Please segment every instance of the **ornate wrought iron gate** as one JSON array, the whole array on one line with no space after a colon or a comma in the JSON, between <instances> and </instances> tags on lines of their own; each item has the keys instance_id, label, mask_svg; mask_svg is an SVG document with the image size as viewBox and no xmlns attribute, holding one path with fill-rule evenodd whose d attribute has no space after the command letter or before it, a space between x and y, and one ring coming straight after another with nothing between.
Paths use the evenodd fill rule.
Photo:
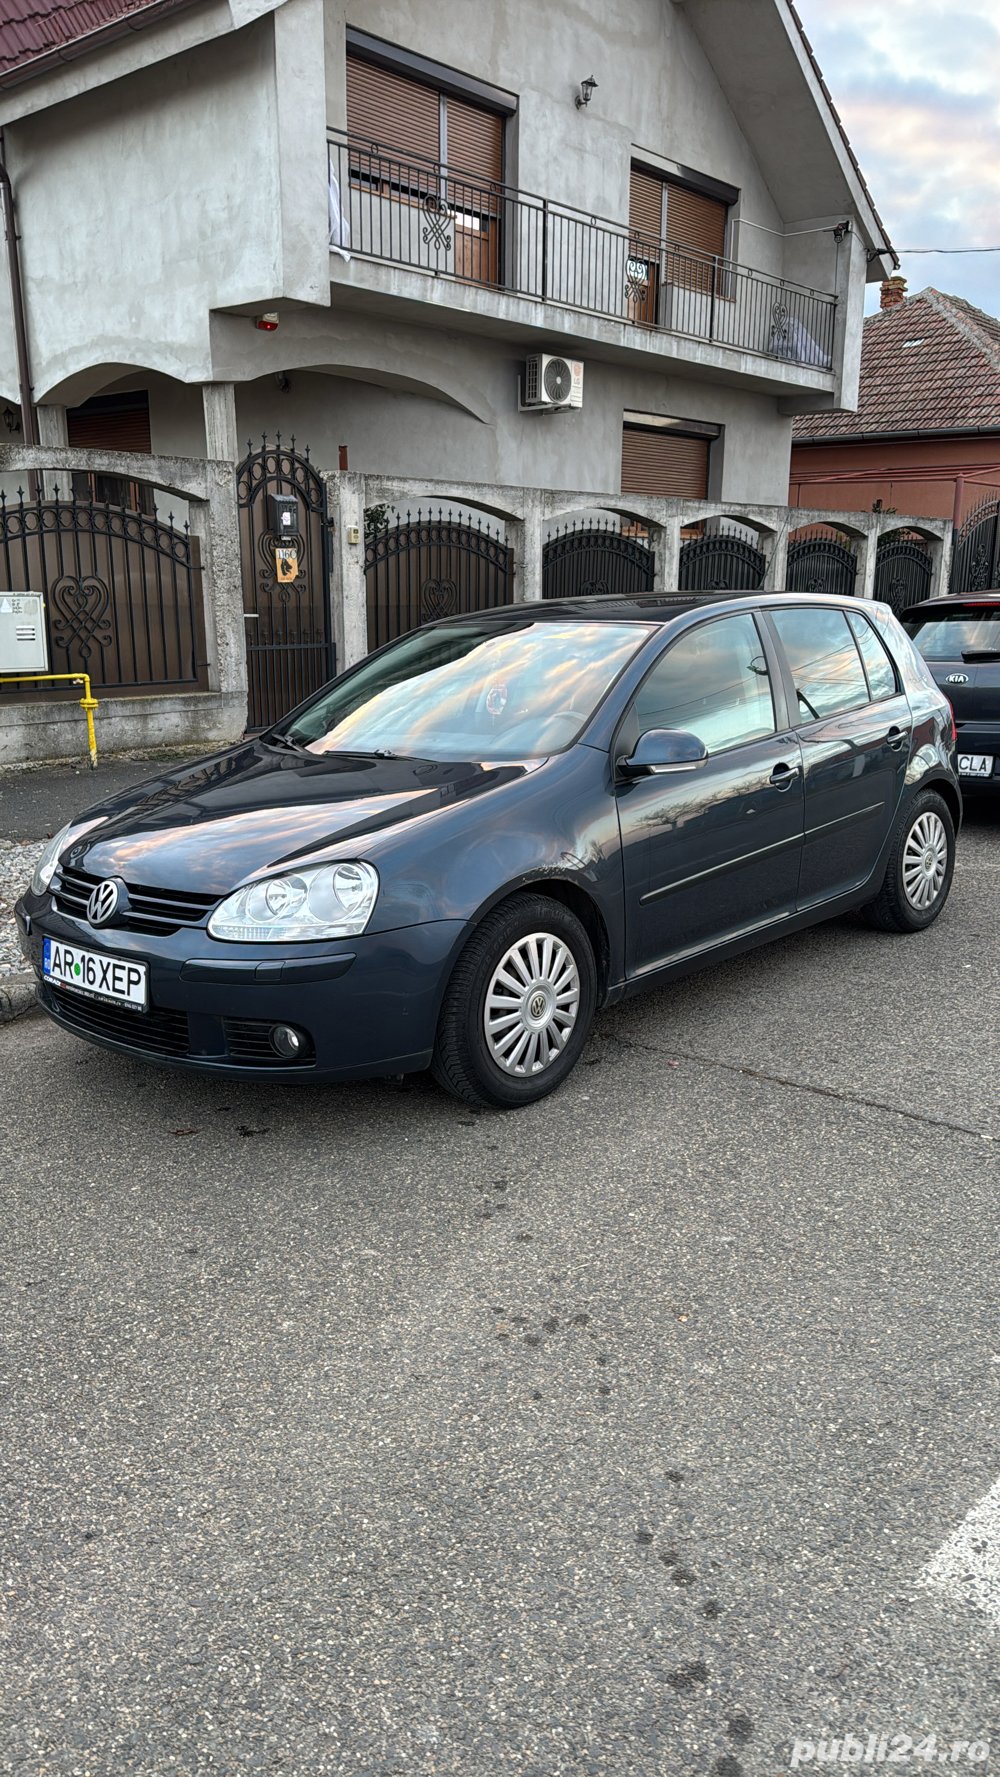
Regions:
<instances>
[{"instance_id":1,"label":"ornate wrought iron gate","mask_svg":"<svg viewBox=\"0 0 1000 1777\"><path fill-rule=\"evenodd\" d=\"M375 530L366 540L365 555L369 646L372 650L425 622L455 614L493 608L512 601L512 550L486 523L466 524L439 508L438 513L407 513L405 522Z\"/></svg>"},{"instance_id":2,"label":"ornate wrought iron gate","mask_svg":"<svg viewBox=\"0 0 1000 1777\"><path fill-rule=\"evenodd\" d=\"M721 532L685 542L680 549L678 586L680 590L729 591L758 589L762 584L766 568L766 558L762 551L741 537Z\"/></svg>"},{"instance_id":3,"label":"ornate wrought iron gate","mask_svg":"<svg viewBox=\"0 0 1000 1777\"><path fill-rule=\"evenodd\" d=\"M258 450L248 446L248 455L237 469L237 491L240 521L244 612L246 621L249 700L248 728L257 729L270 725L335 674L335 659L331 636L329 598L329 523L324 483L310 462L308 450L297 452L294 437L285 446L279 433L270 445L265 435ZM293 495L297 503L296 526L276 535L270 503L271 495ZM278 544L295 550L298 567L294 579L279 582L275 550Z\"/></svg>"},{"instance_id":4,"label":"ornate wrought iron gate","mask_svg":"<svg viewBox=\"0 0 1000 1777\"><path fill-rule=\"evenodd\" d=\"M801 537L790 544L787 555L786 590L813 593L833 593L841 596L854 594L857 569L857 557L851 548L829 535L821 533Z\"/></svg>"},{"instance_id":5,"label":"ornate wrought iron gate","mask_svg":"<svg viewBox=\"0 0 1000 1777\"><path fill-rule=\"evenodd\" d=\"M57 486L48 497L8 499L0 492L0 593L30 589L44 598L51 672L88 672L95 689L122 691L205 689L207 681L199 540L187 529L159 519L152 508L152 489L142 486L151 508L148 512L74 495L63 499ZM0 693L4 698L47 695L27 686Z\"/></svg>"},{"instance_id":6,"label":"ornate wrought iron gate","mask_svg":"<svg viewBox=\"0 0 1000 1777\"><path fill-rule=\"evenodd\" d=\"M1000 587L1000 499L989 498L978 506L956 532L950 582L951 594L983 591Z\"/></svg>"},{"instance_id":7,"label":"ornate wrought iron gate","mask_svg":"<svg viewBox=\"0 0 1000 1777\"><path fill-rule=\"evenodd\" d=\"M888 605L897 615L929 595L932 566L930 553L925 543L915 538L890 537L880 540L877 550L874 586L874 598Z\"/></svg>"},{"instance_id":8,"label":"ornate wrought iron gate","mask_svg":"<svg viewBox=\"0 0 1000 1777\"><path fill-rule=\"evenodd\" d=\"M655 565L653 550L644 540L624 535L611 522L581 525L571 524L548 540L543 549L543 598L552 598L615 594L630 596L652 591Z\"/></svg>"}]
</instances>

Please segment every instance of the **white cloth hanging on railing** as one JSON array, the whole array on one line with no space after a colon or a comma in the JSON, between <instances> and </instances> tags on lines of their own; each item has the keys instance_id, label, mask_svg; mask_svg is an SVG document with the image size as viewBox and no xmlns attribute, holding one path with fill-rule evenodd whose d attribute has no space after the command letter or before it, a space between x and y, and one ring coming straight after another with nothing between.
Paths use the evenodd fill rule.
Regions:
<instances>
[{"instance_id":1,"label":"white cloth hanging on railing","mask_svg":"<svg viewBox=\"0 0 1000 1777\"><path fill-rule=\"evenodd\" d=\"M328 197L329 219L329 245L331 250L348 262L351 255L346 250L350 245L350 228L348 219L342 214L339 182L334 168L332 155L328 155Z\"/></svg>"}]
</instances>

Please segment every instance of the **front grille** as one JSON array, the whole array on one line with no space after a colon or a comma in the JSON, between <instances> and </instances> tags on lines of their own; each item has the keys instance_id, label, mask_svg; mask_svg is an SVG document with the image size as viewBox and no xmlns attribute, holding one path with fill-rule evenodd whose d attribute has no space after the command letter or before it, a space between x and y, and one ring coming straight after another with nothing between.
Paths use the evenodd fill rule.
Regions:
<instances>
[{"instance_id":1,"label":"front grille","mask_svg":"<svg viewBox=\"0 0 1000 1777\"><path fill-rule=\"evenodd\" d=\"M43 998L66 1023L83 1033L105 1038L148 1053L174 1057L186 1056L189 1052L188 1018L185 1012L164 1008L152 1008L144 1013L91 1000L53 986L43 989Z\"/></svg>"},{"instance_id":2,"label":"front grille","mask_svg":"<svg viewBox=\"0 0 1000 1777\"><path fill-rule=\"evenodd\" d=\"M314 1060L311 1046L293 1060L279 1056L271 1045L270 1033L273 1028L273 1021L263 1022L223 1018L222 1022L228 1052L231 1059L250 1065L284 1067L308 1064Z\"/></svg>"},{"instance_id":3,"label":"front grille","mask_svg":"<svg viewBox=\"0 0 1000 1777\"><path fill-rule=\"evenodd\" d=\"M130 903L129 911L117 922L121 928L152 935L172 933L182 927L200 925L216 905L219 897L126 883ZM53 886L53 900L57 910L78 919L85 919L88 900L93 889L104 879L84 871L63 866Z\"/></svg>"}]
</instances>

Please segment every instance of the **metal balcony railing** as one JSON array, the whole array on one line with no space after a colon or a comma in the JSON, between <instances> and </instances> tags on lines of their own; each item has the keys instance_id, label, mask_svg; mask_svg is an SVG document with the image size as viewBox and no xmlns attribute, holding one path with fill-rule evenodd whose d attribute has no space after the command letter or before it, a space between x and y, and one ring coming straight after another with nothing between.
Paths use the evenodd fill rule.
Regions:
<instances>
[{"instance_id":1,"label":"metal balcony railing","mask_svg":"<svg viewBox=\"0 0 1000 1777\"><path fill-rule=\"evenodd\" d=\"M836 298L717 256L697 252L500 183L476 182L444 164L403 155L358 135L329 130L330 245L346 253L654 330L661 330L816 369L832 369Z\"/></svg>"}]
</instances>

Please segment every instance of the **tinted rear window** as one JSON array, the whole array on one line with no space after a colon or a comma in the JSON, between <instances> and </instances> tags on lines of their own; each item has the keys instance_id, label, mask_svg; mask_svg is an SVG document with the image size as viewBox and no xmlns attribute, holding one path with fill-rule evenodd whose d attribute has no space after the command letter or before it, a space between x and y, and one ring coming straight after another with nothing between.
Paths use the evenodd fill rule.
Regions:
<instances>
[{"instance_id":1,"label":"tinted rear window","mask_svg":"<svg viewBox=\"0 0 1000 1777\"><path fill-rule=\"evenodd\" d=\"M957 660L980 654L1000 657L1000 605L986 606L969 603L944 611L930 612L922 616L902 617L903 625L921 653L929 660Z\"/></svg>"}]
</instances>

